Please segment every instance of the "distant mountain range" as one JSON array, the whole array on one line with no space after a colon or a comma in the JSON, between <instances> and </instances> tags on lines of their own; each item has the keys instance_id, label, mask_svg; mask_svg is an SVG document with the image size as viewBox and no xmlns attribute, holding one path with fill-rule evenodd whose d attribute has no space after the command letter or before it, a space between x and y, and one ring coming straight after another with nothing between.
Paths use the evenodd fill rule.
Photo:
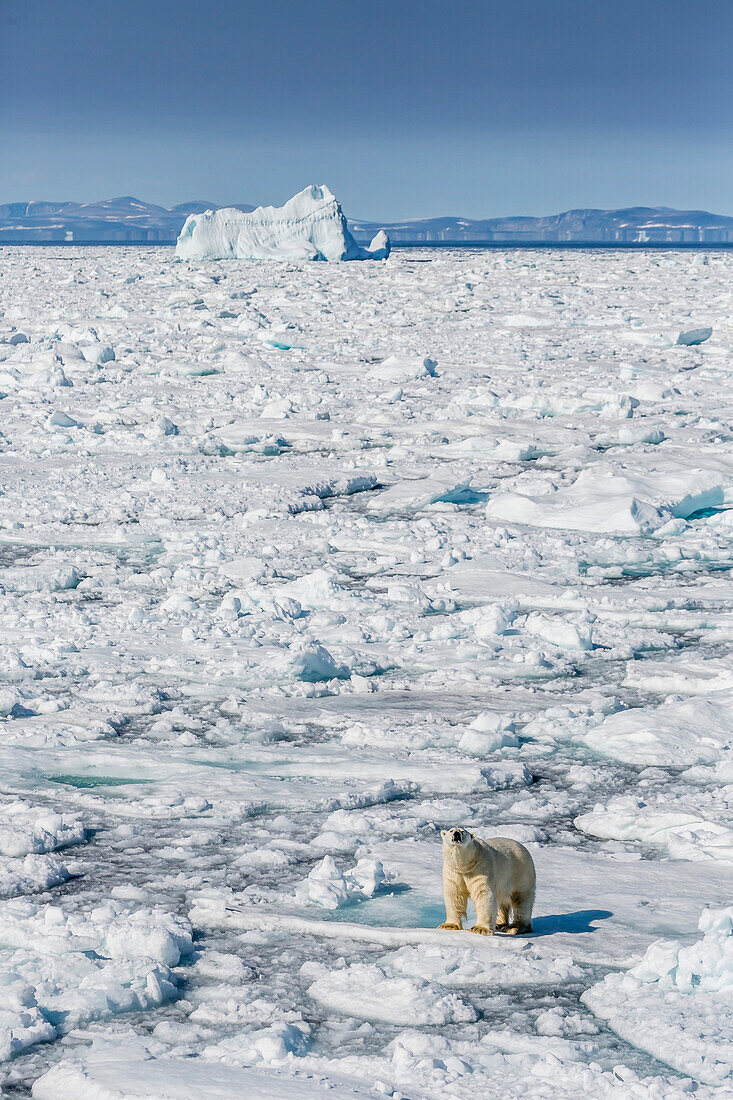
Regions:
<instances>
[{"instance_id":1,"label":"distant mountain range","mask_svg":"<svg viewBox=\"0 0 733 1100\"><path fill-rule=\"evenodd\" d=\"M447 217L383 225L375 222L351 222L352 231L359 240L361 234L368 239L378 228L385 228L393 242L436 243L440 242L528 244L533 243L641 244L646 243L733 243L733 217L717 215L704 211L680 211L664 207L635 207L614 210L579 209L543 217L509 217L480 220Z\"/></svg>"},{"instance_id":2,"label":"distant mountain range","mask_svg":"<svg viewBox=\"0 0 733 1100\"><path fill-rule=\"evenodd\" d=\"M565 243L610 244L637 243L690 244L694 243L733 244L733 218L702 211L681 211L663 207L635 207L614 210L582 209L544 217L515 217L475 220L449 217L391 223L350 220L350 228L359 243L368 242L377 230L385 228L393 242L400 244L477 243ZM219 208L218 204L201 201L183 203L169 209L128 196L93 203L37 202L0 204L0 243L78 242L141 243L174 243L187 215ZM233 204L242 211L252 211L253 205Z\"/></svg>"},{"instance_id":3,"label":"distant mountain range","mask_svg":"<svg viewBox=\"0 0 733 1100\"><path fill-rule=\"evenodd\" d=\"M20 202L0 204L0 243L74 242L147 243L174 243L187 216L192 213L200 213L208 209L218 209L218 204L201 201L180 204L169 209L128 196L93 203L55 202ZM243 204L236 207L241 210L250 212L255 207Z\"/></svg>"}]
</instances>

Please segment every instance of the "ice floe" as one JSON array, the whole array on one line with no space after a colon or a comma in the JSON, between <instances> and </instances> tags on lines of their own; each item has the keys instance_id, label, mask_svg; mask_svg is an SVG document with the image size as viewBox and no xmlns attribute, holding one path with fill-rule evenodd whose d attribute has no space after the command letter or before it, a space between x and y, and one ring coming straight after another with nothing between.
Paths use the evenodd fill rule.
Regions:
<instances>
[{"instance_id":1,"label":"ice floe","mask_svg":"<svg viewBox=\"0 0 733 1100\"><path fill-rule=\"evenodd\" d=\"M186 920L160 911L137 909L131 912L119 901L97 906L91 913L66 916L60 907L23 900L0 902L0 956L4 1006L0 1011L0 1051L7 1060L32 1043L50 1040L77 1026L121 1012L139 1011L158 1006L177 995L177 981L170 968L192 951L191 928Z\"/></svg>"},{"instance_id":2,"label":"ice floe","mask_svg":"<svg viewBox=\"0 0 733 1100\"><path fill-rule=\"evenodd\" d=\"M726 463L724 471L696 469L684 470L667 462L648 473L640 471L600 472L590 468L581 470L571 486L536 496L515 492L496 493L486 505L488 518L543 527L602 533L645 534L660 528L673 517L686 517L709 507L730 507L733 502L733 466ZM711 464L719 466L718 460L714 459Z\"/></svg>"},{"instance_id":3,"label":"ice floe","mask_svg":"<svg viewBox=\"0 0 733 1100\"><path fill-rule=\"evenodd\" d=\"M722 1085L733 1080L733 1044L731 1040L733 1016L733 909L704 910L698 925L702 936L697 942L684 945L676 941L660 940L650 946L642 960L625 973L609 975L584 993L582 999L594 1012L630 1043L647 1051L679 1072L713 1085Z\"/></svg>"},{"instance_id":4,"label":"ice floe","mask_svg":"<svg viewBox=\"0 0 733 1100\"><path fill-rule=\"evenodd\" d=\"M585 743L600 754L633 764L684 766L699 763L711 763L730 757L733 749L733 697L728 693L717 693L706 699L672 699L655 708L646 707L613 713L585 735Z\"/></svg>"},{"instance_id":5,"label":"ice floe","mask_svg":"<svg viewBox=\"0 0 733 1100\"><path fill-rule=\"evenodd\" d=\"M329 1009L365 1020L381 1020L388 1023L400 1024L409 1019L412 1024L438 1026L450 1023L473 1022L477 1017L475 1009L454 994L447 992L438 984L421 977L393 976L390 972L376 965L353 964L340 970L332 970L316 979L307 990L311 997Z\"/></svg>"},{"instance_id":6,"label":"ice floe","mask_svg":"<svg viewBox=\"0 0 733 1100\"><path fill-rule=\"evenodd\" d=\"M575 823L580 830L593 836L623 841L639 842L676 858L696 860L707 859L733 863L733 829L726 823L708 819L700 814L662 802L650 805L642 799L631 796L622 796L610 800L606 805L598 804L595 809L576 818Z\"/></svg>"}]
</instances>

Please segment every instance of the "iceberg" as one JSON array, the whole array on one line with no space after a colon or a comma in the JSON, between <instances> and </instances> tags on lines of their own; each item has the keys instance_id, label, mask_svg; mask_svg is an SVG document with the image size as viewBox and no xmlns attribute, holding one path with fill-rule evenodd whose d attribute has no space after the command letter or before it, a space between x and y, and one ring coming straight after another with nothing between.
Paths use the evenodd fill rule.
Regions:
<instances>
[{"instance_id":1,"label":"iceberg","mask_svg":"<svg viewBox=\"0 0 733 1100\"><path fill-rule=\"evenodd\" d=\"M281 207L259 207L248 214L232 207L191 214L184 224L176 244L176 256L183 260L244 259L321 260L330 261L372 259L386 259L390 251L389 239L384 231L378 232L367 249L360 247L349 232L346 219L339 203L328 187L312 185L294 196Z\"/></svg>"}]
</instances>

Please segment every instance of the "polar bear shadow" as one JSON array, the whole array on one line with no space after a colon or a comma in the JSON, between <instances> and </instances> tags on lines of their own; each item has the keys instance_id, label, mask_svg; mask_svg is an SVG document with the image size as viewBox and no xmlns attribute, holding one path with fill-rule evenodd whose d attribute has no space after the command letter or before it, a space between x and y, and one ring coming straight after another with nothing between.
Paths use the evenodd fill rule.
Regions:
<instances>
[{"instance_id":1,"label":"polar bear shadow","mask_svg":"<svg viewBox=\"0 0 733 1100\"><path fill-rule=\"evenodd\" d=\"M594 922L607 919L613 915L612 911L601 909L590 909L558 914L533 917L533 935L539 936L562 932L577 934L582 933L591 933L597 931Z\"/></svg>"}]
</instances>

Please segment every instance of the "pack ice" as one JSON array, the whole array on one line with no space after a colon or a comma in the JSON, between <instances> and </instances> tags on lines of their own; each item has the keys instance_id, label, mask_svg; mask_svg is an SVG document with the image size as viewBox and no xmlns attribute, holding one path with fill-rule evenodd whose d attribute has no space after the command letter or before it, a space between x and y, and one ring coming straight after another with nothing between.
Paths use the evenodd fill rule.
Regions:
<instances>
[{"instance_id":1,"label":"pack ice","mask_svg":"<svg viewBox=\"0 0 733 1100\"><path fill-rule=\"evenodd\" d=\"M386 259L390 251L389 239L384 231L379 231L367 249L359 247L349 231L340 205L328 187L311 185L291 198L281 207L260 207L248 214L231 207L189 215L181 231L176 246L176 255L184 260L237 259L325 260L329 261L375 259Z\"/></svg>"},{"instance_id":2,"label":"pack ice","mask_svg":"<svg viewBox=\"0 0 733 1100\"><path fill-rule=\"evenodd\" d=\"M730 1094L733 705L733 388L733 252L398 250L385 264L177 260L165 248L0 247L0 1094L8 1100L223 1100L231 1097L558 1100L727 1100ZM442 932L441 830L453 824L526 843L539 873L532 937ZM351 249L336 205L306 193L299 235L277 217L195 220L218 256L253 247L338 257Z\"/></svg>"}]
</instances>

